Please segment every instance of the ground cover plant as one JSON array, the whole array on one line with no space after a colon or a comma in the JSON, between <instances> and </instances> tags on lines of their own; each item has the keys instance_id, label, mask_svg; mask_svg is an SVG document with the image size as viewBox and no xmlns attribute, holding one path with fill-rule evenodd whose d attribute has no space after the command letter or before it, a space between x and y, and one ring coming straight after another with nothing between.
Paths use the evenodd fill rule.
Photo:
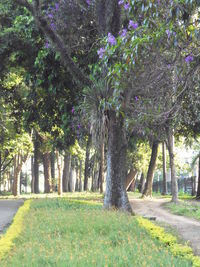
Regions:
<instances>
[{"instance_id":1,"label":"ground cover plant","mask_svg":"<svg viewBox=\"0 0 200 267\"><path fill-rule=\"evenodd\" d=\"M181 215L193 218L200 220L200 203L193 202L189 201L179 201L179 203L177 204L172 203L168 203L164 206L168 208L170 211L171 212L175 214L180 215Z\"/></svg>"},{"instance_id":2,"label":"ground cover plant","mask_svg":"<svg viewBox=\"0 0 200 267\"><path fill-rule=\"evenodd\" d=\"M83 200L60 198L54 198L50 199L37 199L32 201L29 213L24 219L24 229L21 235L16 239L14 248L1 263L0 266L62 266L132 266L192 266L191 261L178 257L173 256L167 248L156 239L151 237L144 228L139 225L136 217L114 211L102 211L102 203L90 200L92 199Z\"/></svg>"}]
</instances>

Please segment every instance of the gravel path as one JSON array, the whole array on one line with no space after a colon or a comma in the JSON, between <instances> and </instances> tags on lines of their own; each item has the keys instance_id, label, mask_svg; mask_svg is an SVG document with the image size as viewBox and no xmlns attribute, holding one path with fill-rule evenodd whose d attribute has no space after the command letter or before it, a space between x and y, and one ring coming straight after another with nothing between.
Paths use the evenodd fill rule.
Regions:
<instances>
[{"instance_id":1,"label":"gravel path","mask_svg":"<svg viewBox=\"0 0 200 267\"><path fill-rule=\"evenodd\" d=\"M183 240L188 241L189 241L189 245L192 247L195 254L200 256L200 221L198 221L194 219L176 215L172 214L164 208L161 206L165 203L170 201L166 199L150 199L152 200L146 199L130 199L130 202L133 210L136 214L141 215L147 217L156 217L156 221L164 222L165 223L169 225L175 229Z\"/></svg>"},{"instance_id":2,"label":"gravel path","mask_svg":"<svg viewBox=\"0 0 200 267\"><path fill-rule=\"evenodd\" d=\"M21 200L0 200L0 233L2 233L7 226L12 222L12 220L18 209L23 203L25 201Z\"/></svg>"}]
</instances>

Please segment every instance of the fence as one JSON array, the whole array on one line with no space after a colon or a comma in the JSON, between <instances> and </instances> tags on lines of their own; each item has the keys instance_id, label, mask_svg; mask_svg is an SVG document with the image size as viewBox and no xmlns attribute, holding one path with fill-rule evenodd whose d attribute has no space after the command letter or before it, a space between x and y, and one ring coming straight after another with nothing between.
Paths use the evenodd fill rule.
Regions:
<instances>
[{"instance_id":1,"label":"fence","mask_svg":"<svg viewBox=\"0 0 200 267\"><path fill-rule=\"evenodd\" d=\"M179 178L178 181L178 190L184 192L184 193L188 193L192 195L195 195L197 190L197 181L196 176L192 176L194 177L190 177L182 179ZM155 181L157 182L153 182L153 192L158 192L162 193L163 189L163 181ZM168 193L171 193L171 182L167 182L167 187Z\"/></svg>"}]
</instances>

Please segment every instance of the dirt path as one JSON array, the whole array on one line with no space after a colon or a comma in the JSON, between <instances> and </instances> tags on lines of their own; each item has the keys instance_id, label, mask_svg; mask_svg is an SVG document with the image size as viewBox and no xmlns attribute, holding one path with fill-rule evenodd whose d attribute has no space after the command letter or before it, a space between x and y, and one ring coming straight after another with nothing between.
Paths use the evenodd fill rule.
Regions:
<instances>
[{"instance_id":1,"label":"dirt path","mask_svg":"<svg viewBox=\"0 0 200 267\"><path fill-rule=\"evenodd\" d=\"M131 197L130 201L132 208L136 214L141 215L147 217L156 217L156 221L164 222L165 223L174 228L183 240L188 241L189 241L189 245L192 247L195 254L200 256L200 221L195 220L190 218L187 218L183 216L174 215L169 212L162 207L163 204L170 201L167 199L150 199L152 200L147 199L143 200L144 199L132 199Z\"/></svg>"},{"instance_id":2,"label":"dirt path","mask_svg":"<svg viewBox=\"0 0 200 267\"><path fill-rule=\"evenodd\" d=\"M6 227L11 223L14 216L18 209L23 203L25 201L21 200L0 200L0 235Z\"/></svg>"}]
</instances>

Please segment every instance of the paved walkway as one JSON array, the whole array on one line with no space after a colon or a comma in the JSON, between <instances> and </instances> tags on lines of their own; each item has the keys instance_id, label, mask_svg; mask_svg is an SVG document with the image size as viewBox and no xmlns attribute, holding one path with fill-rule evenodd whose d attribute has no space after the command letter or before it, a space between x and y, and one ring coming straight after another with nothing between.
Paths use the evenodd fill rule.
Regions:
<instances>
[{"instance_id":1,"label":"paved walkway","mask_svg":"<svg viewBox=\"0 0 200 267\"><path fill-rule=\"evenodd\" d=\"M2 233L5 228L12 222L12 220L18 209L23 203L25 201L21 200L0 200L0 233Z\"/></svg>"}]
</instances>

